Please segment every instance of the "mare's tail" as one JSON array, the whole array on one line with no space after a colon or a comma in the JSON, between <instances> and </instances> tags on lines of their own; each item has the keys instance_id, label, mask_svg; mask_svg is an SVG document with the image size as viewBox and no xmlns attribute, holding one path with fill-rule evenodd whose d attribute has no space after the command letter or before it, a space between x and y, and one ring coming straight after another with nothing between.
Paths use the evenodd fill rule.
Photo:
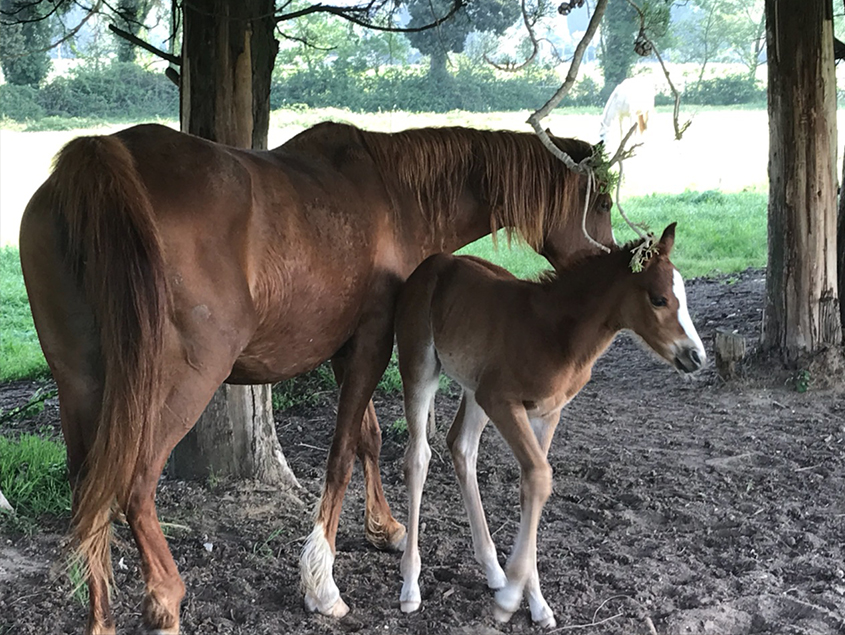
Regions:
<instances>
[{"instance_id":1,"label":"mare's tail","mask_svg":"<svg viewBox=\"0 0 845 635\"><path fill-rule=\"evenodd\" d=\"M113 136L80 137L67 144L58 155L50 180L51 206L66 230L65 259L94 314L99 334L103 372L102 401L93 442L88 448L78 483L74 483L75 509L72 521L72 536L77 555L85 559L88 575L109 583L112 575L110 552L111 520L116 509L126 509L136 465L148 458L153 428L160 413L162 394L162 351L167 290L162 248L149 197L136 169L132 155L120 140Z\"/></svg>"}]
</instances>

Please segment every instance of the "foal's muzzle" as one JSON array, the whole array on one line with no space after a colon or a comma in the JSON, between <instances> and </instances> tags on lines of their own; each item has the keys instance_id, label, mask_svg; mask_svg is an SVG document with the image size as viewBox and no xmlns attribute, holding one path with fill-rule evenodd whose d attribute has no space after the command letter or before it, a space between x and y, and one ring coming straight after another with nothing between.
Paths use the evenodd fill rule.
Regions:
<instances>
[{"instance_id":1,"label":"foal's muzzle","mask_svg":"<svg viewBox=\"0 0 845 635\"><path fill-rule=\"evenodd\" d=\"M678 370L687 373L695 372L703 367L706 362L706 354L693 344L689 344L678 348L675 356L674 363Z\"/></svg>"}]
</instances>

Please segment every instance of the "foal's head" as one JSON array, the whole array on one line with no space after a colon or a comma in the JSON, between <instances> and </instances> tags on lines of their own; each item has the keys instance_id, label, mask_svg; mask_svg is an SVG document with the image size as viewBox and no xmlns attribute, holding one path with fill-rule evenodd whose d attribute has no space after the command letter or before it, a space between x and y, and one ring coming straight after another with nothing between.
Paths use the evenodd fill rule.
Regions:
<instances>
[{"instance_id":1,"label":"foal's head","mask_svg":"<svg viewBox=\"0 0 845 635\"><path fill-rule=\"evenodd\" d=\"M643 263L643 271L630 275L631 287L630 292L626 293L621 308L624 326L637 334L658 354L683 372L692 372L702 368L706 361L706 356L702 342L693 324L688 311L684 282L680 274L669 259L674 244L675 222L665 229L660 241L655 245L656 254Z\"/></svg>"}]
</instances>

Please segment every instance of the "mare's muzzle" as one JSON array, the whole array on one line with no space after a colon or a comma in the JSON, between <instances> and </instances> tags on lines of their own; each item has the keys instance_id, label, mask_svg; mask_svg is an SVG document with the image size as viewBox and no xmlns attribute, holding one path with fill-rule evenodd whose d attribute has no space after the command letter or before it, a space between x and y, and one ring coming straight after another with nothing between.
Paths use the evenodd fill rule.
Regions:
<instances>
[{"instance_id":1,"label":"mare's muzzle","mask_svg":"<svg viewBox=\"0 0 845 635\"><path fill-rule=\"evenodd\" d=\"M695 372L703 367L706 362L706 354L691 342L689 344L679 347L674 360L675 367L680 371L687 373Z\"/></svg>"}]
</instances>

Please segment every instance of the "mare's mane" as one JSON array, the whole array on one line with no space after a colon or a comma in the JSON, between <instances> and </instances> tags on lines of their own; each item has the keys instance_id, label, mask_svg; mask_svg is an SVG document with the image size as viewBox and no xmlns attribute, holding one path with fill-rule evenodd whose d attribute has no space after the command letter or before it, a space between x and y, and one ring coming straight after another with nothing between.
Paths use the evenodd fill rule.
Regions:
<instances>
[{"instance_id":1,"label":"mare's mane","mask_svg":"<svg viewBox=\"0 0 845 635\"><path fill-rule=\"evenodd\" d=\"M547 231L561 224L569 215L582 213L583 209L578 203L580 179L546 149L534 134L509 131L489 131L451 127L416 129L390 134L361 131L362 142L374 160L392 197L403 191L413 193L427 221L444 235L450 225L459 197L468 184L491 210L490 225L493 236L499 228L508 228L509 236L515 231L533 248L540 249ZM557 145L577 162L589 156L593 150L589 143L580 140L555 138Z\"/></svg>"}]
</instances>

